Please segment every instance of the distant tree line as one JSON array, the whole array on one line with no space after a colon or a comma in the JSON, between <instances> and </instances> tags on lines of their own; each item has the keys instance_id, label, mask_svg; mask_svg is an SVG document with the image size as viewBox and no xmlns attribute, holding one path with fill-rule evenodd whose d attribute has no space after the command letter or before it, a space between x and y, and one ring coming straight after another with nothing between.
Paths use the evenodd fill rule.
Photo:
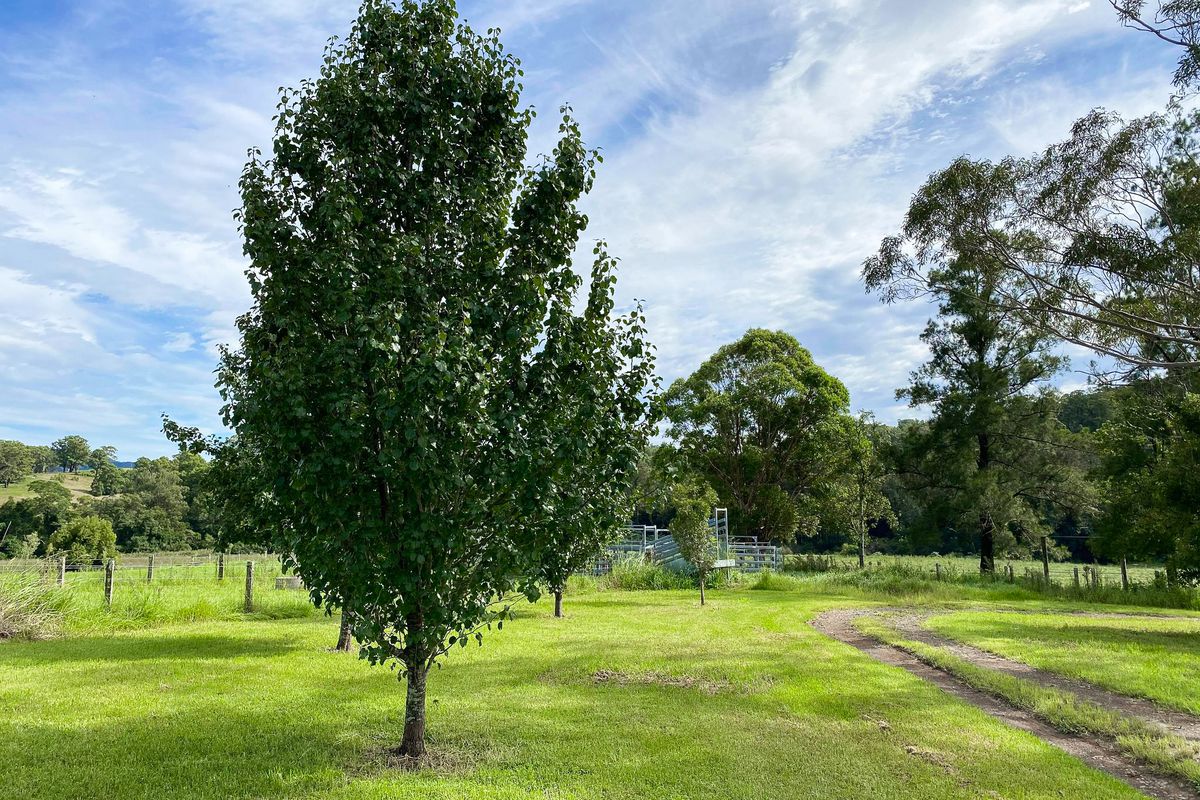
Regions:
<instances>
[{"instance_id":1,"label":"distant tree line","mask_svg":"<svg viewBox=\"0 0 1200 800\"><path fill-rule=\"evenodd\" d=\"M222 522L222 509L212 491L210 460L185 450L172 457L140 458L130 467L120 468L113 462L117 450L110 446L91 448L84 436L70 435L47 446L33 446L14 441L0 441L0 480L6 487L28 480L26 496L8 498L0 507L0 556L30 558L68 550L82 558L86 550L94 553L165 551L252 546L237 537L245 537L246 530ZM85 469L92 479L88 494L78 495L55 477ZM108 538L93 521L102 520L112 534L112 542L76 547L77 542Z\"/></svg>"}]
</instances>

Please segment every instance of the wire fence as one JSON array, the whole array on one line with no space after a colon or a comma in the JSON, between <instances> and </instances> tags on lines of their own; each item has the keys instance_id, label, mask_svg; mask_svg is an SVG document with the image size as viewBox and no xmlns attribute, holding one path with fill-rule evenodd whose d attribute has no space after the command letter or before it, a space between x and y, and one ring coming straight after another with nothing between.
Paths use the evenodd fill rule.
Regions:
<instances>
[{"instance_id":1,"label":"wire fence","mask_svg":"<svg viewBox=\"0 0 1200 800\"><path fill-rule=\"evenodd\" d=\"M996 558L994 578L1001 581L1033 583L1044 582L1063 587L1074 586L1079 588L1126 587L1137 585L1167 585L1167 572L1161 565L1120 563L1105 565L1094 563L1045 561L1033 559ZM865 569L905 568L927 575L937 580L954 580L980 574L978 556L905 556L873 555L866 559ZM850 571L861 569L856 557L821 555L785 555L782 570L804 572Z\"/></svg>"}]
</instances>

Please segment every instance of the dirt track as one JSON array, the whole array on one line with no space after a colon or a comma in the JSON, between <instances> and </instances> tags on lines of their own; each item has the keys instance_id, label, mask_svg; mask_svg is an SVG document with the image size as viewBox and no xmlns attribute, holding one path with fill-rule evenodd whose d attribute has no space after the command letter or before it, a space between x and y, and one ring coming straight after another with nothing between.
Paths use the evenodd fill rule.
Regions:
<instances>
[{"instance_id":1,"label":"dirt track","mask_svg":"<svg viewBox=\"0 0 1200 800\"><path fill-rule=\"evenodd\" d=\"M1150 796L1164 800L1200 800L1200 792L1188 781L1158 774L1122 752L1111 741L1065 733L1042 721L1031 713L1015 707L1002 700L973 688L957 678L921 661L909 653L866 636L853 626L854 620L866 614L901 613L900 631L906 636L950 649L957 655L985 667L1041 683L1043 678L1054 680L1044 684L1073 692L1084 698L1164 727L1172 732L1194 738L1200 729L1200 722L1189 715L1167 712L1146 701L1121 697L1101 689L1058 677L934 635L920 627L921 616L901 609L838 609L821 613L810 622L818 631L853 647L886 664L904 669L1007 724L1028 732ZM1144 716L1135 710L1144 710L1143 703L1157 716ZM1121 698L1122 706L1113 705L1107 698Z\"/></svg>"}]
</instances>

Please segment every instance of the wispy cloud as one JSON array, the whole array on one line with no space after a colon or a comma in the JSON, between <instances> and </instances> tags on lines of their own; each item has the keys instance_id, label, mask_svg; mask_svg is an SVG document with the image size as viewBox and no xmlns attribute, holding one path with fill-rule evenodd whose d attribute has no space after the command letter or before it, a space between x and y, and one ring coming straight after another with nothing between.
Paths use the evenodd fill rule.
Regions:
<instances>
[{"instance_id":1,"label":"wispy cloud","mask_svg":"<svg viewBox=\"0 0 1200 800\"><path fill-rule=\"evenodd\" d=\"M919 3L849 0L822 3L698 0L521 0L500 4L476 0L460 8L476 27L497 26L526 67L526 99L543 112L530 136L534 153L550 150L559 103L571 102L590 141L607 156L587 209L592 221L587 237L604 237L622 261L620 300L645 299L664 377L685 375L717 347L754 325L788 329L851 388L855 404L890 418L906 414L892 394L925 354L917 338L928 308L881 305L861 292L857 265L898 224L908 198L926 174L962 152L990 156L1031 150L1063 134L1070 121L1100 103L1139 114L1166 99L1173 54L1119 28L1107 3L1066 0L929 0ZM210 385L215 344L233 338L233 319L247 304L240 245L231 215L247 147L269 145L277 88L315 74L327 37L344 34L356 8L352 0L187 0L177 3L106 0L22 12L0 8L0 116L15 123L0 129L0 436L41 440L76 431L119 445L125 457L168 450L156 429L163 410L213 428L218 401Z\"/></svg>"}]
</instances>

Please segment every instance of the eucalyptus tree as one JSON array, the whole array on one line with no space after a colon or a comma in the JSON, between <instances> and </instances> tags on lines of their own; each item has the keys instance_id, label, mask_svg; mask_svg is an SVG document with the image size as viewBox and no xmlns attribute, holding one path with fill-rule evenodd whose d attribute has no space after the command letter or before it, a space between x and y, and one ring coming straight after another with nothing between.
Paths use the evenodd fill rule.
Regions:
<instances>
[{"instance_id":1,"label":"eucalyptus tree","mask_svg":"<svg viewBox=\"0 0 1200 800\"><path fill-rule=\"evenodd\" d=\"M1157 369L1193 373L1200 365L1200 240L1196 233L1200 201L1200 154L1195 133L1200 116L1154 115L1126 122L1114 114L1098 110L1075 122L1069 138L1030 158L1007 158L997 162L961 157L928 179L912 199L901 233L884 240L877 255L866 263L867 281L894 295L927 293L928 270L956 258L961 241L971 241L972 255L1007 273L988 299L998 313L1020 315L1025 324L1114 360L1117 374L1126 379Z\"/></svg>"},{"instance_id":2,"label":"eucalyptus tree","mask_svg":"<svg viewBox=\"0 0 1200 800\"><path fill-rule=\"evenodd\" d=\"M950 518L976 530L982 574L994 572L996 534L1014 528L1029 534L1043 532L1049 508L1078 505L1087 502L1066 430L1056 418L1057 401L1046 384L1066 363L1053 349L1057 341L1041 327L1028 325L1022 314L999 311L995 298L1006 291L1011 280L1008 271L987 258L975 255L973 236L954 240L955 256L917 276L900 276L892 282L882 281L869 259L864 269L868 287L890 298L902 293L920 293L938 302L938 317L930 321L921 337L929 349L930 359L911 375L910 385L897 391L897 397L933 412L928 426L910 432L897 470L943 508L951 509Z\"/></svg>"},{"instance_id":3,"label":"eucalyptus tree","mask_svg":"<svg viewBox=\"0 0 1200 800\"><path fill-rule=\"evenodd\" d=\"M425 753L427 672L442 656L502 624L514 592L536 598L545 515L556 509L551 484L576 452L580 414L558 413L581 397L603 397L602 412L616 391L627 419L648 412L646 346L633 322L602 371L555 358L556 343L573 335L579 281L570 259L587 221L576 205L591 186L598 157L584 147L578 127L565 108L553 156L526 167L526 136L533 112L520 106L520 64L502 48L496 30L480 36L458 22L453 2L365 0L348 37L328 45L319 77L282 93L271 157L253 151L241 179L241 219L253 306L238 322L240 345L223 353L218 377L225 423L260 464L271 503L284 517L274 542L302 577L316 603L345 609L366 660L398 666L408 685L400 755L417 759ZM596 326L607 313L614 288L611 261L598 252L586 304Z\"/></svg>"},{"instance_id":4,"label":"eucalyptus tree","mask_svg":"<svg viewBox=\"0 0 1200 800\"><path fill-rule=\"evenodd\" d=\"M96 448L91 451L86 461L86 465L93 470L97 470L107 466L112 466L117 454L117 448L111 445L108 445Z\"/></svg>"},{"instance_id":5,"label":"eucalyptus tree","mask_svg":"<svg viewBox=\"0 0 1200 800\"><path fill-rule=\"evenodd\" d=\"M702 476L730 508L731 523L740 531L784 542L798 532L813 533L818 527L824 502L830 499L840 478L836 455L842 449L849 420L849 395L844 385L814 362L811 355L795 338L783 332L752 329L736 342L720 348L689 377L675 381L663 395L663 405L682 468Z\"/></svg>"},{"instance_id":6,"label":"eucalyptus tree","mask_svg":"<svg viewBox=\"0 0 1200 800\"><path fill-rule=\"evenodd\" d=\"M33 464L33 455L30 448L18 441L12 440L0 440L0 483L5 489L12 483L20 480L32 472Z\"/></svg>"},{"instance_id":7,"label":"eucalyptus tree","mask_svg":"<svg viewBox=\"0 0 1200 800\"><path fill-rule=\"evenodd\" d=\"M703 479L696 476L690 476L674 486L671 495L675 513L670 526L671 536L678 546L680 555L696 570L699 584L700 604L705 605L705 583L719 556L717 538L714 530L708 524L713 509L718 503L718 495Z\"/></svg>"},{"instance_id":8,"label":"eucalyptus tree","mask_svg":"<svg viewBox=\"0 0 1200 800\"><path fill-rule=\"evenodd\" d=\"M52 443L51 447L53 451L58 465L66 472L76 472L80 466L87 464L92 455L92 451L86 439L79 435L69 435L61 438Z\"/></svg>"}]
</instances>

